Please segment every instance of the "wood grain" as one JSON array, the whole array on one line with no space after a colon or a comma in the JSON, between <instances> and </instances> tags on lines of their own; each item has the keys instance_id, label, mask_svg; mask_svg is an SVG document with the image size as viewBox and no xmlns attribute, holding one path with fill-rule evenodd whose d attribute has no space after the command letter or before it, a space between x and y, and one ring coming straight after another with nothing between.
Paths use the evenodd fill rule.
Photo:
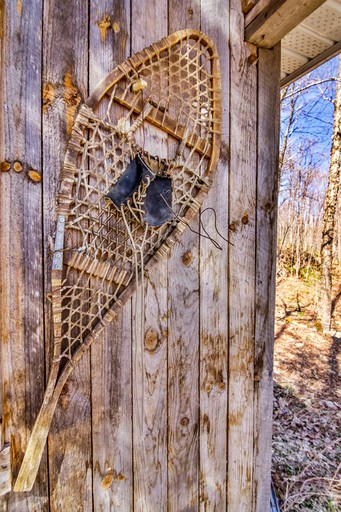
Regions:
<instances>
[{"instance_id":1,"label":"wood grain","mask_svg":"<svg viewBox=\"0 0 341 512\"><path fill-rule=\"evenodd\" d=\"M199 314L198 301L199 297L198 274L198 251L197 236L192 233L174 247L171 262L174 273L169 273L169 344L168 367L168 394L169 398L168 409L169 420L168 425L168 507L170 511L188 510L193 512L198 510L199 450L199 408L198 377L199 349Z\"/></svg>"},{"instance_id":2,"label":"wood grain","mask_svg":"<svg viewBox=\"0 0 341 512\"><path fill-rule=\"evenodd\" d=\"M155 266L146 283L145 306L141 305L141 288L133 299L133 348L132 359L133 381L133 443L134 465L134 512L153 512L157 510L162 512L167 510L167 260L162 260ZM167 0L143 1L133 3L131 15L131 29L132 53L141 50L146 46L162 38L167 34ZM145 123L143 140L147 150L151 148L151 153L167 156L167 135ZM136 326L141 325L141 314L145 323L144 332ZM157 23L150 23L150 13Z\"/></svg>"},{"instance_id":3,"label":"wood grain","mask_svg":"<svg viewBox=\"0 0 341 512\"><path fill-rule=\"evenodd\" d=\"M44 182L44 239L47 292L50 291L50 283L51 255L48 242L55 230L55 200L59 186L60 170L63 164L67 141L70 135L74 114L79 103L88 96L88 11L86 3L80 0L65 2L51 0L45 3L44 16L44 43L43 60L44 72L43 91L44 97L43 138L43 154L44 164L48 177ZM86 354L76 366L64 388L58 404L50 432L48 444L49 456L50 505L53 511L77 510L87 511L92 509L91 427L90 372L89 354ZM51 314L50 308L46 315L47 337L50 333ZM49 337L48 364L52 353L53 337Z\"/></svg>"},{"instance_id":4,"label":"wood grain","mask_svg":"<svg viewBox=\"0 0 341 512\"><path fill-rule=\"evenodd\" d=\"M206 230L221 244L222 250L218 250L209 240L201 238L200 243L200 498L200 511L217 511L226 510L227 461L227 426L228 318L228 295L227 280L229 248L227 242L221 239L215 231L215 222L214 213L209 210L201 217ZM215 41L219 53L222 79L223 116L222 133L222 143L220 160L212 189L202 207L213 207L216 212L218 229L226 239L228 235L228 210L229 202L228 173L229 122L228 124L229 100L229 58L228 44L229 38L229 12L228 5L220 6L214 1L202 3L202 30Z\"/></svg>"},{"instance_id":5,"label":"wood grain","mask_svg":"<svg viewBox=\"0 0 341 512\"><path fill-rule=\"evenodd\" d=\"M248 51L247 44L243 42L243 29L244 19L239 0L230 0L230 81L231 85L230 96L230 170L229 193L229 217L231 237L229 264L229 393L228 438L228 510L248 512L252 510L253 460L253 414L255 314L256 204L257 154L257 67L248 63Z\"/></svg>"},{"instance_id":6,"label":"wood grain","mask_svg":"<svg viewBox=\"0 0 341 512\"><path fill-rule=\"evenodd\" d=\"M244 14L246 14L252 9L253 9L257 2L257 0L242 0L242 9Z\"/></svg>"},{"instance_id":7,"label":"wood grain","mask_svg":"<svg viewBox=\"0 0 341 512\"><path fill-rule=\"evenodd\" d=\"M260 0L255 6L247 15L245 19L245 40L258 46L270 49L295 27L326 1L324 0Z\"/></svg>"},{"instance_id":8,"label":"wood grain","mask_svg":"<svg viewBox=\"0 0 341 512\"><path fill-rule=\"evenodd\" d=\"M16 477L27 443L28 437L42 400L44 388L43 273L42 263L42 184L30 181L26 173L31 168L41 173L41 50L42 32L41 28L42 2L38 0L30 5L24 5L19 12L15 2L2 2L1 67L2 96L1 111L1 160L10 163L10 171L0 173L0 230L1 260L0 264L1 298L1 341L4 441L11 444L12 466L13 477ZM0 499L2 510L48 510L48 492L45 454L33 492L23 495L11 493ZM22 162L23 172L15 173L12 168L14 161Z\"/></svg>"},{"instance_id":9,"label":"wood grain","mask_svg":"<svg viewBox=\"0 0 341 512\"><path fill-rule=\"evenodd\" d=\"M131 302L129 301L116 320L109 324L105 331L91 348L91 380L93 460L93 487L94 507L96 511L118 510L128 512L132 511L132 494L133 490L132 471L132 439L131 398L132 392L131 369ZM123 0L113 3L98 0L90 3L90 35L89 46L90 50L89 73L91 90L117 65L129 56L130 46L130 2ZM115 108L117 119L121 118L120 107ZM100 29L103 24L110 24L105 33Z\"/></svg>"},{"instance_id":10,"label":"wood grain","mask_svg":"<svg viewBox=\"0 0 341 512\"><path fill-rule=\"evenodd\" d=\"M280 44L272 50L259 49L258 78L258 148L257 203L257 236L255 317L255 370L254 435L254 510L258 512L268 512L270 500L271 460L273 385L273 356L274 334L276 262L278 170L280 99L279 89L280 67Z\"/></svg>"},{"instance_id":11,"label":"wood grain","mask_svg":"<svg viewBox=\"0 0 341 512\"><path fill-rule=\"evenodd\" d=\"M169 336L168 359L168 510L174 512L181 510L198 511L199 453L199 339L199 243L198 236L187 229L173 250L168 262L168 309L169 313L168 328ZM189 1L178 2L170 0L168 4L169 12L169 33L185 27L198 29L200 25L200 8ZM195 218L191 224L192 228L199 232L199 219Z\"/></svg>"},{"instance_id":12,"label":"wood grain","mask_svg":"<svg viewBox=\"0 0 341 512\"><path fill-rule=\"evenodd\" d=\"M131 409L131 367L130 363L131 349L131 324L130 303L122 310L122 316L110 324L103 339L96 340L96 350L92 352L92 410L93 414L92 425L93 447L93 490L95 511L118 510L130 512L132 508L132 493L133 489L132 472L132 432Z\"/></svg>"},{"instance_id":13,"label":"wood grain","mask_svg":"<svg viewBox=\"0 0 341 512\"><path fill-rule=\"evenodd\" d=\"M12 488L11 461L11 452L10 445L8 444L1 449L0 454L0 497L10 492Z\"/></svg>"},{"instance_id":14,"label":"wood grain","mask_svg":"<svg viewBox=\"0 0 341 512\"><path fill-rule=\"evenodd\" d=\"M222 252L187 230L175 246L169 260L158 263L146 282L145 309L140 308L141 290L133 301L136 324L145 317L145 329L136 332L129 302L92 349L78 364L63 390L49 440L49 463L45 453L36 483L31 493L20 494L10 493L0 498L0 510L8 512L118 510L128 512L197 511L266 512L269 501L273 341L276 210L276 160L277 156L279 48L259 51L259 64L250 64L248 47L244 43L244 19L240 0L228 2L167 0L132 2L132 13L129 0L97 0L89 3L78 0L63 2L45 0L43 14L41 0L5 2L5 16L0 16L1 68L6 70L1 77L0 162L8 162L9 170L0 174L0 224L1 338L4 442L11 442L12 466L15 477L42 398L44 387L44 365L50 365L53 336L50 305L46 295L50 292L51 241L55 228L55 202L66 145L77 106L102 77L126 57L176 30L185 27L201 28L217 44L223 77L223 120L221 157L215 182L204 204L216 208L218 229L226 236L230 226L231 247L221 240ZM158 128L145 129L145 140L155 154L172 148ZM214 217L209 212L202 217L205 227L214 236ZM31 168L43 175L42 182L33 183L26 175ZM23 172L13 172L13 161L22 162ZM44 323L47 352L44 356ZM191 225L198 228L198 218Z\"/></svg>"}]
</instances>

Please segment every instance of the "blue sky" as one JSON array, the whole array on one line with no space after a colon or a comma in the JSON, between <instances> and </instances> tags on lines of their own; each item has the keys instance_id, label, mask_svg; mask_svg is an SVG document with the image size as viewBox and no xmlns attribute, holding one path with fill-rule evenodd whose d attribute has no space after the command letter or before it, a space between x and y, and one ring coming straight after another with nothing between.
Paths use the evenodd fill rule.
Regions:
<instances>
[{"instance_id":1,"label":"blue sky","mask_svg":"<svg viewBox=\"0 0 341 512\"><path fill-rule=\"evenodd\" d=\"M308 88L302 92L296 102L296 111L290 139L292 147L302 147L309 144L309 157L324 173L327 173L328 169L333 126L333 115L334 107L332 101L335 96L335 91L336 85L335 81L321 83ZM338 71L339 55L324 64L290 86L288 93L289 94L294 90L302 89L312 82L326 80L331 77L336 77ZM289 98L282 105L281 125L282 139L288 122L290 98Z\"/></svg>"}]
</instances>

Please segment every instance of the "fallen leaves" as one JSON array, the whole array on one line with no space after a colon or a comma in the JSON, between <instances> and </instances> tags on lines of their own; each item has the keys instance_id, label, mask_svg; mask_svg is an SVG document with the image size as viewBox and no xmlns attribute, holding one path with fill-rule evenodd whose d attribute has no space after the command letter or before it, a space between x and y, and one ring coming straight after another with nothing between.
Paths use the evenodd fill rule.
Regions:
<instances>
[{"instance_id":1,"label":"fallen leaves","mask_svg":"<svg viewBox=\"0 0 341 512\"><path fill-rule=\"evenodd\" d=\"M316 309L317 305L315 284L292 278L283 281L279 284L277 292L276 336L275 349L275 377L273 443L273 479L281 505L281 511L286 512L312 511L317 512L335 512L341 510L341 444L340 440L341 424L340 378L338 354L340 350L341 337L336 331L334 336L323 336L316 327ZM341 331L339 322L341 305L339 301L335 313L335 327Z\"/></svg>"}]
</instances>

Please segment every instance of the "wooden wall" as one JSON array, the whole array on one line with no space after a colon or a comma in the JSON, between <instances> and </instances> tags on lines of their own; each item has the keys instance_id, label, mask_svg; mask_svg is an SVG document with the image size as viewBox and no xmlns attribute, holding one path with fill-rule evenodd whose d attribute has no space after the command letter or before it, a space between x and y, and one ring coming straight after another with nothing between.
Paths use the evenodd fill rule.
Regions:
<instances>
[{"instance_id":1,"label":"wooden wall","mask_svg":"<svg viewBox=\"0 0 341 512\"><path fill-rule=\"evenodd\" d=\"M221 251L188 230L146 285L145 337L134 338L132 323L133 304L127 304L121 315L77 366L62 393L36 483L31 493L17 494L11 492L0 498L0 510L24 512L40 511L213 512L266 512L269 506L271 441L273 324L279 94L279 48L259 51L256 63L249 45L243 42L244 22L240 0L64 0L0 0L1 88L0 159L2 169L0 183L2 444L10 442L13 477L17 474L34 420L40 406L52 347L50 289L51 245L55 223L55 201L60 171L75 110L102 77L126 57L177 29L190 27L202 30L216 42L220 56L223 82L223 138L218 174L204 205L216 208L218 229L232 242ZM41 182L33 182L28 175L30 168L42 174ZM214 218L203 217L207 230L214 234ZM22 172L15 172L14 161L22 164Z\"/></svg>"}]
</instances>

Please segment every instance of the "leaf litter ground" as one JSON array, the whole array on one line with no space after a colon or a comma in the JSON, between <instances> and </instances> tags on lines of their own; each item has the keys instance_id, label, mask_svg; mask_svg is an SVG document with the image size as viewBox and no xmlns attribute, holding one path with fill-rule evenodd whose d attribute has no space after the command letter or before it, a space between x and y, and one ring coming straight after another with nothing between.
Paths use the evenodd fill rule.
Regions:
<instances>
[{"instance_id":1,"label":"leaf litter ground","mask_svg":"<svg viewBox=\"0 0 341 512\"><path fill-rule=\"evenodd\" d=\"M307 281L290 277L279 279L277 285L274 380L275 380L274 399L273 460L273 479L283 512L313 511L318 512L332 512L341 511L341 380L340 376L341 360L341 275L337 275L334 281L333 295L335 302L333 329L327 336L323 334L317 315L318 282L313 279Z\"/></svg>"}]
</instances>

